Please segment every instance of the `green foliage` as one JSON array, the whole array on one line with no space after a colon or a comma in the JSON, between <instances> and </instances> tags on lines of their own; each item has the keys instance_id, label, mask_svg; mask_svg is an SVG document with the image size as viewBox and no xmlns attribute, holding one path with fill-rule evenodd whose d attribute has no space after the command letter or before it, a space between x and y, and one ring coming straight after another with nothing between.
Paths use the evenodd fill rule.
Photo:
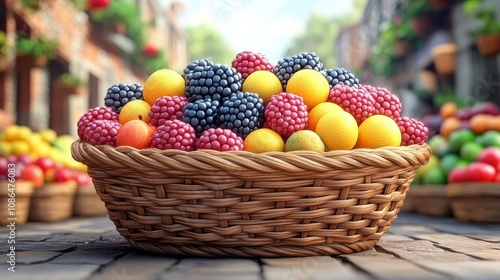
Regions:
<instances>
[{"instance_id":1,"label":"green foliage","mask_svg":"<svg viewBox=\"0 0 500 280\"><path fill-rule=\"evenodd\" d=\"M230 65L235 54L223 36L212 25L203 24L202 25L188 28L186 31L188 35L189 41L188 53L191 60L196 60L209 58L216 63L222 63Z\"/></svg>"},{"instance_id":2,"label":"green foliage","mask_svg":"<svg viewBox=\"0 0 500 280\"><path fill-rule=\"evenodd\" d=\"M145 55L136 56L136 58L138 58L142 61L136 61L137 64L142 65L146 69L148 73L151 73L157 70L167 68L169 67L169 62L165 58L165 50L161 49L160 48L159 53L159 54L153 57L143 56Z\"/></svg>"},{"instance_id":3,"label":"green foliage","mask_svg":"<svg viewBox=\"0 0 500 280\"><path fill-rule=\"evenodd\" d=\"M41 1L42 0L21 0L20 2L26 7L30 9L33 9L38 8Z\"/></svg>"},{"instance_id":4,"label":"green foliage","mask_svg":"<svg viewBox=\"0 0 500 280\"><path fill-rule=\"evenodd\" d=\"M45 55L49 58L54 58L56 54L58 45L57 41L44 38L32 38L21 36L18 39L16 47L19 53L28 54L36 56Z\"/></svg>"},{"instance_id":5,"label":"green foliage","mask_svg":"<svg viewBox=\"0 0 500 280\"><path fill-rule=\"evenodd\" d=\"M78 87L82 87L86 85L86 82L81 79L77 76L74 75L70 73L65 73L60 76L59 80L63 83L74 86Z\"/></svg>"},{"instance_id":6,"label":"green foliage","mask_svg":"<svg viewBox=\"0 0 500 280\"><path fill-rule=\"evenodd\" d=\"M434 13L435 11L430 4L428 0L416 0L412 1L402 1L403 7L402 14L404 18L409 19L415 18L426 15Z\"/></svg>"},{"instance_id":7,"label":"green foliage","mask_svg":"<svg viewBox=\"0 0 500 280\"><path fill-rule=\"evenodd\" d=\"M496 14L495 7L490 4L486 4L483 0L466 0L463 6L464 12L470 16L474 17L479 22L479 26L474 32L476 36L484 36L496 34L500 34L500 21L496 19Z\"/></svg>"},{"instance_id":8,"label":"green foliage","mask_svg":"<svg viewBox=\"0 0 500 280\"><path fill-rule=\"evenodd\" d=\"M6 32L0 31L0 57L3 56L7 55L8 53L12 51L12 46L8 39Z\"/></svg>"}]
</instances>

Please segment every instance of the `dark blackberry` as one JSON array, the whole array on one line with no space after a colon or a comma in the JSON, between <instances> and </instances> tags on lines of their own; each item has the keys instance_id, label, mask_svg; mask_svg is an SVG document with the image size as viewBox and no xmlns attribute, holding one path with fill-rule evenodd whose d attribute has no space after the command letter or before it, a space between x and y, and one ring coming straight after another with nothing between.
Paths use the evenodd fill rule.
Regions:
<instances>
[{"instance_id":1,"label":"dark blackberry","mask_svg":"<svg viewBox=\"0 0 500 280\"><path fill-rule=\"evenodd\" d=\"M188 64L181 74L183 78L188 74L192 72L193 72L196 67L201 67L203 68L207 66L212 66L215 64L209 59L203 59L201 60L195 60Z\"/></svg>"},{"instance_id":2,"label":"dark blackberry","mask_svg":"<svg viewBox=\"0 0 500 280\"><path fill-rule=\"evenodd\" d=\"M312 69L318 71L320 71L324 69L323 63L322 63L317 55L313 52L303 52L297 55L286 57L280 60L275 67L273 71L277 76L279 78L284 90L286 89L286 85L291 76L296 72L302 69Z\"/></svg>"},{"instance_id":3,"label":"dark blackberry","mask_svg":"<svg viewBox=\"0 0 500 280\"><path fill-rule=\"evenodd\" d=\"M356 87L356 89L359 85L359 80L350 72L341 66L340 68L330 69L325 69L320 72L326 77L331 89L337 84L342 84L347 86Z\"/></svg>"},{"instance_id":4,"label":"dark blackberry","mask_svg":"<svg viewBox=\"0 0 500 280\"><path fill-rule=\"evenodd\" d=\"M236 71L236 69L224 64L215 64L211 66L207 64L206 66L196 66L192 71L188 72L185 76L186 83L185 94L189 101L193 102L195 100L208 98L215 100L222 101L222 99L231 95L231 93L241 91L242 85L242 75Z\"/></svg>"},{"instance_id":5,"label":"dark blackberry","mask_svg":"<svg viewBox=\"0 0 500 280\"><path fill-rule=\"evenodd\" d=\"M144 100L142 95L143 89L142 85L136 83L132 84L119 83L112 86L108 88L107 93L104 99L106 107L110 107L114 112L119 113L124 105L130 101L135 100Z\"/></svg>"},{"instance_id":6,"label":"dark blackberry","mask_svg":"<svg viewBox=\"0 0 500 280\"><path fill-rule=\"evenodd\" d=\"M201 134L201 133L209 128L216 127L217 125L217 114L220 104L219 100L212 100L208 98L206 99L200 99L193 102L188 103L183 109L183 113L182 120L183 121L193 126L198 138Z\"/></svg>"},{"instance_id":7,"label":"dark blackberry","mask_svg":"<svg viewBox=\"0 0 500 280\"><path fill-rule=\"evenodd\" d=\"M225 100L219 109L219 113L218 118L220 127L229 129L244 139L252 131L262 127L264 120L264 109L263 100L255 93L243 92L233 93L232 95Z\"/></svg>"}]
</instances>

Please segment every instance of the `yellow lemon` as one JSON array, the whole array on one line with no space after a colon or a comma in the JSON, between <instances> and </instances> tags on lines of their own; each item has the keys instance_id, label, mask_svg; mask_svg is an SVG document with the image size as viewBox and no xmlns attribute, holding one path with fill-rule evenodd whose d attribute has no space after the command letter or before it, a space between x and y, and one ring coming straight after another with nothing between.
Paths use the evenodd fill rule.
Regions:
<instances>
[{"instance_id":1,"label":"yellow lemon","mask_svg":"<svg viewBox=\"0 0 500 280\"><path fill-rule=\"evenodd\" d=\"M349 113L342 110L336 110L326 114L320 118L316 126L316 132L325 144L328 150L350 150L355 146L358 136L358 126L354 117Z\"/></svg>"},{"instance_id":2,"label":"yellow lemon","mask_svg":"<svg viewBox=\"0 0 500 280\"><path fill-rule=\"evenodd\" d=\"M245 138L244 143L244 150L251 152L258 153L268 152L273 151L284 151L285 144L283 138L276 132L270 129L266 128L261 128L253 131Z\"/></svg>"},{"instance_id":3,"label":"yellow lemon","mask_svg":"<svg viewBox=\"0 0 500 280\"><path fill-rule=\"evenodd\" d=\"M146 80L143 85L143 96L144 100L152 106L158 98L165 96L184 96L185 84L184 78L178 73L172 70L168 69L161 69L152 73Z\"/></svg>"},{"instance_id":4,"label":"yellow lemon","mask_svg":"<svg viewBox=\"0 0 500 280\"><path fill-rule=\"evenodd\" d=\"M402 137L399 127L395 121L391 118L385 115L372 115L363 121L359 126L359 134L357 142L354 148L377 148L385 146L400 146Z\"/></svg>"},{"instance_id":5,"label":"yellow lemon","mask_svg":"<svg viewBox=\"0 0 500 280\"><path fill-rule=\"evenodd\" d=\"M316 128L317 123L321 117L325 115L327 113L337 110L344 110L340 106L334 103L330 102L322 102L312 108L309 113L308 118L308 127L309 129L314 131Z\"/></svg>"},{"instance_id":6,"label":"yellow lemon","mask_svg":"<svg viewBox=\"0 0 500 280\"><path fill-rule=\"evenodd\" d=\"M259 97L263 99L264 105L267 105L271 97L282 92L282 86L278 77L273 73L268 71L262 70L257 71L253 72L247 77L243 83L242 88L242 92L247 92L258 93Z\"/></svg>"},{"instance_id":7,"label":"yellow lemon","mask_svg":"<svg viewBox=\"0 0 500 280\"><path fill-rule=\"evenodd\" d=\"M48 143L50 143L56 139L57 137L57 133L52 129L46 128L48 129L43 129L39 131L39 134L44 141Z\"/></svg>"},{"instance_id":8,"label":"yellow lemon","mask_svg":"<svg viewBox=\"0 0 500 280\"><path fill-rule=\"evenodd\" d=\"M20 126L16 125L9 125L9 126L5 128L4 132L4 136L3 136L5 141L13 141L18 139L18 135L20 128Z\"/></svg>"},{"instance_id":9,"label":"yellow lemon","mask_svg":"<svg viewBox=\"0 0 500 280\"><path fill-rule=\"evenodd\" d=\"M301 96L306 104L309 111L315 106L320 103L327 101L330 90L329 84L326 78L319 72L315 70L309 69L303 69L293 74L287 83L286 90L287 93L292 93Z\"/></svg>"},{"instance_id":10,"label":"yellow lemon","mask_svg":"<svg viewBox=\"0 0 500 280\"><path fill-rule=\"evenodd\" d=\"M293 133L287 140L285 144L285 152L299 150L307 150L319 152L324 152L326 148L320 137L314 131L310 130L301 130Z\"/></svg>"},{"instance_id":11,"label":"yellow lemon","mask_svg":"<svg viewBox=\"0 0 500 280\"><path fill-rule=\"evenodd\" d=\"M119 121L122 125L132 120L141 120L147 123L150 121L149 112L152 106L148 102L141 100L133 100L125 104L119 114Z\"/></svg>"}]
</instances>

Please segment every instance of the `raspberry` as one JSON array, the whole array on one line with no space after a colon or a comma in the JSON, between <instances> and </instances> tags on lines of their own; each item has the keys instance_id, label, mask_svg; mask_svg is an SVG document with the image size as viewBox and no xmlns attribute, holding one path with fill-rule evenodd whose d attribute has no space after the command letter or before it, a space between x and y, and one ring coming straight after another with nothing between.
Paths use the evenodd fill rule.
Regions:
<instances>
[{"instance_id":1,"label":"raspberry","mask_svg":"<svg viewBox=\"0 0 500 280\"><path fill-rule=\"evenodd\" d=\"M196 149L209 149L221 151L239 150L243 150L243 139L235 133L228 129L218 128L210 128L202 133L200 137L196 143Z\"/></svg>"},{"instance_id":2,"label":"raspberry","mask_svg":"<svg viewBox=\"0 0 500 280\"><path fill-rule=\"evenodd\" d=\"M272 72L275 66L271 64L266 56L260 53L255 53L248 51L244 51L237 54L235 58L232 62L232 67L236 69L241 74L243 79L246 79L253 71L263 70Z\"/></svg>"},{"instance_id":3,"label":"raspberry","mask_svg":"<svg viewBox=\"0 0 500 280\"><path fill-rule=\"evenodd\" d=\"M285 57L278 62L273 71L280 80L284 91L286 88L287 82L294 73L302 69L312 69L318 71L324 70L324 66L317 55L313 52L307 53L308 52L303 52L294 56Z\"/></svg>"},{"instance_id":4,"label":"raspberry","mask_svg":"<svg viewBox=\"0 0 500 280\"><path fill-rule=\"evenodd\" d=\"M81 117L77 123L77 133L80 140L84 141L84 133L86 128L95 120L103 120L118 121L118 114L108 107L97 107L90 109Z\"/></svg>"},{"instance_id":5,"label":"raspberry","mask_svg":"<svg viewBox=\"0 0 500 280\"><path fill-rule=\"evenodd\" d=\"M176 149L181 150L190 151L194 150L195 144L197 140L194 128L190 125L177 119L172 120L166 120L163 124L158 127L151 137L150 142L150 147L157 148L162 150L171 149Z\"/></svg>"},{"instance_id":6,"label":"raspberry","mask_svg":"<svg viewBox=\"0 0 500 280\"><path fill-rule=\"evenodd\" d=\"M107 145L116 146L116 138L119 131L122 125L118 121L114 120L94 120L85 127L83 141L89 143L93 145Z\"/></svg>"},{"instance_id":7,"label":"raspberry","mask_svg":"<svg viewBox=\"0 0 500 280\"><path fill-rule=\"evenodd\" d=\"M264 111L265 119L264 127L272 129L282 136L285 140L294 132L304 129L308 122L308 111L306 106L302 97L291 93L282 92L280 94L272 96Z\"/></svg>"},{"instance_id":8,"label":"raspberry","mask_svg":"<svg viewBox=\"0 0 500 280\"><path fill-rule=\"evenodd\" d=\"M220 102L216 100L212 100L208 98L203 100L201 99L195 101L184 106L183 111L182 121L188 123L195 129L197 136L200 136L202 132L210 128L217 126L217 116L218 110L220 106Z\"/></svg>"},{"instance_id":9,"label":"raspberry","mask_svg":"<svg viewBox=\"0 0 500 280\"><path fill-rule=\"evenodd\" d=\"M429 131L427 127L421 122L415 119L407 117L399 117L395 120L398 125L401 131L402 138L401 145L406 146L413 144L417 144L421 145L427 140Z\"/></svg>"},{"instance_id":10,"label":"raspberry","mask_svg":"<svg viewBox=\"0 0 500 280\"><path fill-rule=\"evenodd\" d=\"M363 87L356 88L340 84L335 85L329 93L328 101L336 104L343 108L347 112L353 115L359 125L362 121L374 114L374 99Z\"/></svg>"},{"instance_id":11,"label":"raspberry","mask_svg":"<svg viewBox=\"0 0 500 280\"><path fill-rule=\"evenodd\" d=\"M261 127L264 121L264 109L263 100L256 93L242 92L233 93L227 100L226 99L220 108L218 116L220 127L229 129L231 130L244 139L249 133Z\"/></svg>"},{"instance_id":12,"label":"raspberry","mask_svg":"<svg viewBox=\"0 0 500 280\"><path fill-rule=\"evenodd\" d=\"M153 126L159 126L165 123L166 120L178 119L180 120L182 118L184 106L188 104L187 98L183 96L163 96L162 98L158 98L151 108L149 112L150 122Z\"/></svg>"},{"instance_id":13,"label":"raspberry","mask_svg":"<svg viewBox=\"0 0 500 280\"><path fill-rule=\"evenodd\" d=\"M387 90L387 89L379 87L373 87L369 85L363 85L362 87L369 92L374 99L374 109L373 114L380 114L388 116L394 119L400 117L402 109L402 105L398 97Z\"/></svg>"},{"instance_id":14,"label":"raspberry","mask_svg":"<svg viewBox=\"0 0 500 280\"><path fill-rule=\"evenodd\" d=\"M124 105L130 101L135 100L143 100L143 94L142 96L143 88L140 84L130 84L120 83L112 86L107 90L107 93L104 99L106 106L112 108L115 112L119 113Z\"/></svg>"}]
</instances>

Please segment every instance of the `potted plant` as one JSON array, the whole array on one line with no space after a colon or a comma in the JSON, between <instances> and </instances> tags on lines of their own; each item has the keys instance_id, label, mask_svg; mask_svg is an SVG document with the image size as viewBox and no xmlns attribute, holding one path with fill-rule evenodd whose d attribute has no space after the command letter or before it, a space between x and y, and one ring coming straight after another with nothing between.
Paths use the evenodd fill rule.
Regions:
<instances>
[{"instance_id":1,"label":"potted plant","mask_svg":"<svg viewBox=\"0 0 500 280\"><path fill-rule=\"evenodd\" d=\"M409 2L402 12L405 18L409 19L410 25L416 35L420 37L426 37L429 33L434 27L434 20L433 16L434 10L429 4L428 0L415 0Z\"/></svg>"},{"instance_id":2,"label":"potted plant","mask_svg":"<svg viewBox=\"0 0 500 280\"><path fill-rule=\"evenodd\" d=\"M73 94L82 95L85 90L86 86L86 82L77 76L73 74L69 73L63 73L56 82L55 86L55 90L57 93L64 94Z\"/></svg>"},{"instance_id":3,"label":"potted plant","mask_svg":"<svg viewBox=\"0 0 500 280\"><path fill-rule=\"evenodd\" d=\"M17 61L20 65L24 65L36 67L45 67L48 59L54 58L57 52L57 41L44 38L32 38L21 36L18 40L16 46L18 53Z\"/></svg>"},{"instance_id":4,"label":"potted plant","mask_svg":"<svg viewBox=\"0 0 500 280\"><path fill-rule=\"evenodd\" d=\"M452 43L446 43L448 44L443 44L433 47L432 51L431 51L437 73L443 76L447 76L455 72L455 62L456 58L457 50L456 44Z\"/></svg>"},{"instance_id":5,"label":"potted plant","mask_svg":"<svg viewBox=\"0 0 500 280\"><path fill-rule=\"evenodd\" d=\"M476 37L476 44L481 55L486 56L494 55L500 53L500 22L497 18L495 8L491 5L486 4L483 0L466 0L463 7L465 12L469 15L474 17L478 22L478 26L474 32L474 36Z\"/></svg>"},{"instance_id":6,"label":"potted plant","mask_svg":"<svg viewBox=\"0 0 500 280\"><path fill-rule=\"evenodd\" d=\"M138 7L134 4L129 1L125 0L114 0L104 9L99 9L91 11L91 19L96 22L104 25L107 30L111 32L125 34L130 26L136 24L136 22L140 22L139 17Z\"/></svg>"}]
</instances>

